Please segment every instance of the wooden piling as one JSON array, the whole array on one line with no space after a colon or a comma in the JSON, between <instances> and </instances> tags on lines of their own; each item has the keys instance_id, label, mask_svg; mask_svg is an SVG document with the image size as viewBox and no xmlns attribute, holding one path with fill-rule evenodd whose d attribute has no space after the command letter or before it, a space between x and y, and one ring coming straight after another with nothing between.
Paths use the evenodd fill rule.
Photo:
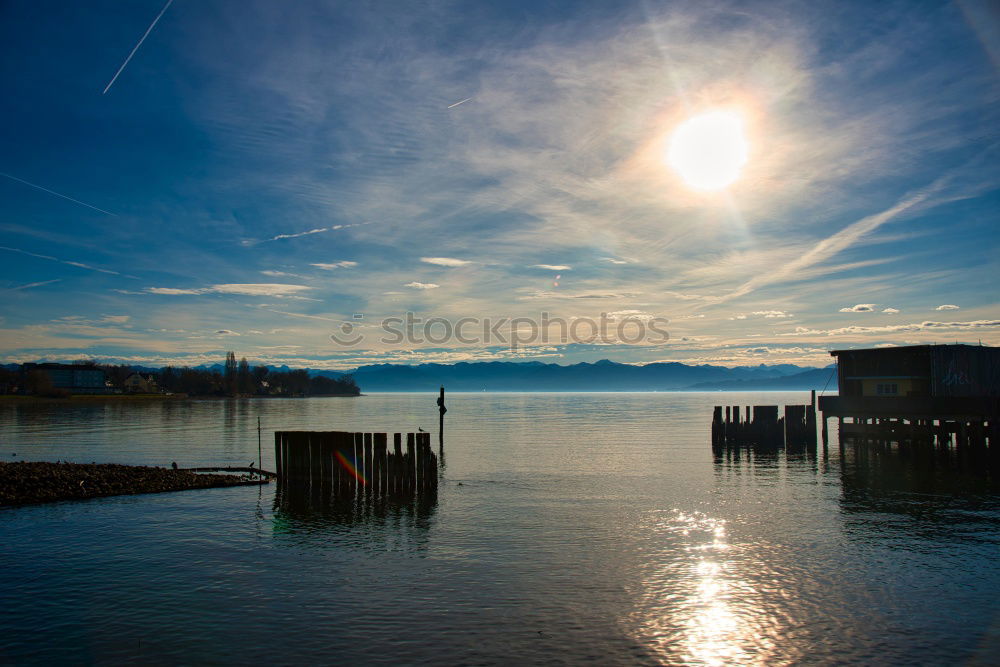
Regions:
<instances>
[{"instance_id":1,"label":"wooden piling","mask_svg":"<svg viewBox=\"0 0 1000 667\"><path fill-rule=\"evenodd\" d=\"M328 432L318 434L319 444L319 462L320 466L321 484L325 487L332 487L333 481L333 466L335 462L333 455L333 443L332 434Z\"/></svg>"},{"instance_id":2,"label":"wooden piling","mask_svg":"<svg viewBox=\"0 0 1000 667\"><path fill-rule=\"evenodd\" d=\"M373 436L373 473L375 480L373 487L376 493L383 495L386 493L386 474L387 434L383 433L375 433Z\"/></svg>"},{"instance_id":3,"label":"wooden piling","mask_svg":"<svg viewBox=\"0 0 1000 667\"><path fill-rule=\"evenodd\" d=\"M406 443L405 474L404 472L405 485L408 490L415 488L417 472L415 454L415 433L408 433Z\"/></svg>"},{"instance_id":4,"label":"wooden piling","mask_svg":"<svg viewBox=\"0 0 1000 667\"><path fill-rule=\"evenodd\" d=\"M275 458L275 472L279 475L279 479L283 475L281 455L281 435L279 432L275 432L274 436Z\"/></svg>"},{"instance_id":5,"label":"wooden piling","mask_svg":"<svg viewBox=\"0 0 1000 667\"><path fill-rule=\"evenodd\" d=\"M437 459L431 448L431 433L406 433L406 449L404 454L402 433L393 434L393 451L388 450L388 433L376 433L280 431L275 433L275 461L279 483L291 484L298 488L310 488L318 499L328 493L338 497L356 498L359 506L368 504L371 498L421 492L437 487Z\"/></svg>"},{"instance_id":6,"label":"wooden piling","mask_svg":"<svg viewBox=\"0 0 1000 667\"><path fill-rule=\"evenodd\" d=\"M443 385L440 388L439 396L437 403L439 410L439 447L443 449L444 417L447 410L445 403L445 389Z\"/></svg>"},{"instance_id":7,"label":"wooden piling","mask_svg":"<svg viewBox=\"0 0 1000 667\"><path fill-rule=\"evenodd\" d=\"M363 456L366 486L369 487L376 482L372 469L373 463L372 433L363 433L363 445L364 451Z\"/></svg>"}]
</instances>

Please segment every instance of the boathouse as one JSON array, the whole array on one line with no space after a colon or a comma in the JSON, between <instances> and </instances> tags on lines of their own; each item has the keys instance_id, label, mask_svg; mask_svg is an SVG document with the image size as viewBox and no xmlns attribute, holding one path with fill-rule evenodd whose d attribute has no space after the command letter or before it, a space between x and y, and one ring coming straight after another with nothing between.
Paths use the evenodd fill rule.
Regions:
<instances>
[{"instance_id":1,"label":"boathouse","mask_svg":"<svg viewBox=\"0 0 1000 667\"><path fill-rule=\"evenodd\" d=\"M926 434L936 436L958 434L961 441L968 433L976 440L996 431L1000 414L1000 348L959 344L947 345L925 345L830 351L837 360L839 396L820 397L819 402L825 431L827 417L838 417L842 434L879 434L889 436Z\"/></svg>"}]
</instances>

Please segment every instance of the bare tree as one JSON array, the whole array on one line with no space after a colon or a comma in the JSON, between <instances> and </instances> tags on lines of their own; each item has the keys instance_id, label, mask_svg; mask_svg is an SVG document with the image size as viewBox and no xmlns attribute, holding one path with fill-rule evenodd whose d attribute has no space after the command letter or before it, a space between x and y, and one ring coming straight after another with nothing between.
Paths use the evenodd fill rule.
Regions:
<instances>
[{"instance_id":1,"label":"bare tree","mask_svg":"<svg viewBox=\"0 0 1000 667\"><path fill-rule=\"evenodd\" d=\"M238 388L238 366L234 351L227 352L224 372L225 390L230 395L236 395Z\"/></svg>"}]
</instances>

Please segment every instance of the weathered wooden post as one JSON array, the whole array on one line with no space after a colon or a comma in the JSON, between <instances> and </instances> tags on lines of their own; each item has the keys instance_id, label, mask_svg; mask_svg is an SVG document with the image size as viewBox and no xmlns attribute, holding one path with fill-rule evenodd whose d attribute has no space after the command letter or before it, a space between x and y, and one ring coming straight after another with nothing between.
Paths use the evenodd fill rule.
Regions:
<instances>
[{"instance_id":1,"label":"weathered wooden post","mask_svg":"<svg viewBox=\"0 0 1000 667\"><path fill-rule=\"evenodd\" d=\"M375 433L373 437L373 464L374 476L377 480L376 487L379 493L384 495L387 489L386 478L386 465L387 433Z\"/></svg>"},{"instance_id":2,"label":"weathered wooden post","mask_svg":"<svg viewBox=\"0 0 1000 667\"><path fill-rule=\"evenodd\" d=\"M364 440L363 433L352 433L354 458L353 463L356 474L355 478L360 492L364 484L364 474L363 467L364 463L363 456L363 444Z\"/></svg>"},{"instance_id":3,"label":"weathered wooden post","mask_svg":"<svg viewBox=\"0 0 1000 667\"><path fill-rule=\"evenodd\" d=\"M444 416L447 411L445 404L445 389L442 384L440 388L440 393L437 402L439 410L439 447L443 449Z\"/></svg>"},{"instance_id":4,"label":"weathered wooden post","mask_svg":"<svg viewBox=\"0 0 1000 667\"><path fill-rule=\"evenodd\" d=\"M403 458L402 449L402 433L394 433L393 451L392 487L394 491L398 493L402 490Z\"/></svg>"},{"instance_id":5,"label":"weathered wooden post","mask_svg":"<svg viewBox=\"0 0 1000 667\"><path fill-rule=\"evenodd\" d=\"M415 433L407 433L406 452L406 469L405 474L406 480L405 487L409 489L413 488L416 477L415 437Z\"/></svg>"},{"instance_id":6,"label":"weathered wooden post","mask_svg":"<svg viewBox=\"0 0 1000 667\"><path fill-rule=\"evenodd\" d=\"M331 487L333 479L333 455L332 434L328 432L318 433L319 445L318 450L321 482L324 487Z\"/></svg>"},{"instance_id":7,"label":"weathered wooden post","mask_svg":"<svg viewBox=\"0 0 1000 667\"><path fill-rule=\"evenodd\" d=\"M282 463L282 447L281 432L275 431L274 435L275 457L275 471L278 475L279 481L283 480L283 475L284 473Z\"/></svg>"},{"instance_id":8,"label":"weathered wooden post","mask_svg":"<svg viewBox=\"0 0 1000 667\"><path fill-rule=\"evenodd\" d=\"M297 481L301 478L301 453L300 438L298 432L290 432L287 437L286 446L288 448L289 472L289 479Z\"/></svg>"},{"instance_id":9,"label":"weathered wooden post","mask_svg":"<svg viewBox=\"0 0 1000 667\"><path fill-rule=\"evenodd\" d=\"M371 487L377 481L372 473L373 461L373 444L372 433L364 433L363 437L364 455L364 474L366 481L366 491L372 491Z\"/></svg>"},{"instance_id":10,"label":"weathered wooden post","mask_svg":"<svg viewBox=\"0 0 1000 667\"><path fill-rule=\"evenodd\" d=\"M429 432L421 434L420 451L420 464L421 468L420 475L420 486L423 490L429 488L430 480L433 476L433 472L431 469L431 440Z\"/></svg>"}]
</instances>

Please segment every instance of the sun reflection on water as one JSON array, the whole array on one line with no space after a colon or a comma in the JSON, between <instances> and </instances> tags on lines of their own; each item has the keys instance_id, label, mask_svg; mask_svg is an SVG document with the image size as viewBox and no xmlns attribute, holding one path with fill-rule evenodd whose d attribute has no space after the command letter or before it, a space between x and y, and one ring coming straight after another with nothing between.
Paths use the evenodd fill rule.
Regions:
<instances>
[{"instance_id":1,"label":"sun reflection on water","mask_svg":"<svg viewBox=\"0 0 1000 667\"><path fill-rule=\"evenodd\" d=\"M659 550L652 553L637 590L637 609L628 620L632 634L655 653L666 664L722 665L763 663L772 652L776 630L774 619L770 618L761 595L740 577L740 562L728 556L732 550L727 538L725 521L698 512L688 513L674 511L665 516L661 514L652 522L650 538L659 545Z\"/></svg>"}]
</instances>

